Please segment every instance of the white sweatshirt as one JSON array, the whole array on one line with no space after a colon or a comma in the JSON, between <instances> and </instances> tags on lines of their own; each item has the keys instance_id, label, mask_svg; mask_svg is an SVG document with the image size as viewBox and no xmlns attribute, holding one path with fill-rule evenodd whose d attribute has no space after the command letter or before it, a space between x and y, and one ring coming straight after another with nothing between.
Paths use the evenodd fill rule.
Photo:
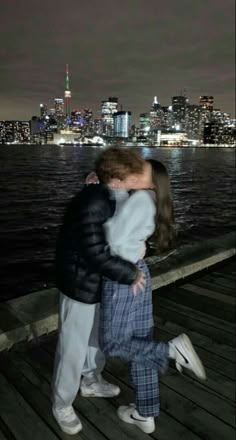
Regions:
<instances>
[{"instance_id":1,"label":"white sweatshirt","mask_svg":"<svg viewBox=\"0 0 236 440\"><path fill-rule=\"evenodd\" d=\"M138 261L143 250L145 241L152 235L155 229L155 216L156 210L154 200L154 195L153 191L145 190L138 190L129 197L128 193L124 190L116 190L111 192L116 201L116 210L114 216L105 223L106 236L112 252L113 254L118 255L131 262L135 263Z\"/></svg>"}]
</instances>

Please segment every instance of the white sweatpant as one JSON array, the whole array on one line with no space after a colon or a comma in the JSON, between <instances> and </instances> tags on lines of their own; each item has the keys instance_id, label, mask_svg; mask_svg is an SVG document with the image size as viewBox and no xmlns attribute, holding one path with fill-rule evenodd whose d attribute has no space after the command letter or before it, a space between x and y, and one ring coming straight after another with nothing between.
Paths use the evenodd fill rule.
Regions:
<instances>
[{"instance_id":1,"label":"white sweatpant","mask_svg":"<svg viewBox=\"0 0 236 440\"><path fill-rule=\"evenodd\" d=\"M75 399L79 389L82 375L92 382L92 378L101 372L105 364L105 357L99 347L98 340L99 312L100 304L86 304L73 300L61 293L60 294L59 323L59 332L54 364L54 370L52 383L53 393L53 404L59 408L70 406Z\"/></svg>"}]
</instances>

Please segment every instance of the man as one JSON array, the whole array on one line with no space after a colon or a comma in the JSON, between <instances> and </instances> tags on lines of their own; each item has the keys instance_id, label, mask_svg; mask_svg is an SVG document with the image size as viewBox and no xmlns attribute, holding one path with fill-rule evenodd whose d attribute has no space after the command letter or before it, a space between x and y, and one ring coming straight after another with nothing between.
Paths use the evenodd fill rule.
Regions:
<instances>
[{"instance_id":1,"label":"man","mask_svg":"<svg viewBox=\"0 0 236 440\"><path fill-rule=\"evenodd\" d=\"M105 362L105 357L99 348L98 339L99 306L102 278L104 276L120 283L132 285L134 294L138 288L143 290L145 283L145 276L139 270L136 265L125 260L118 256L112 256L106 241L103 225L115 213L115 201L111 199L108 186L100 184L86 186L71 202L66 212L61 230L58 238L56 254L56 283L60 293L59 330L59 335L55 358L53 381L53 414L63 432L74 435L82 429L82 425L72 406L79 389L82 396L111 397L119 394L120 390L117 386L110 384L103 379L101 375ZM127 190L143 188L142 176L145 162L139 155L130 149L113 147L106 151L105 160L102 153L98 161L101 170L104 160L109 162L108 178L110 188L113 184Z\"/></svg>"}]
</instances>

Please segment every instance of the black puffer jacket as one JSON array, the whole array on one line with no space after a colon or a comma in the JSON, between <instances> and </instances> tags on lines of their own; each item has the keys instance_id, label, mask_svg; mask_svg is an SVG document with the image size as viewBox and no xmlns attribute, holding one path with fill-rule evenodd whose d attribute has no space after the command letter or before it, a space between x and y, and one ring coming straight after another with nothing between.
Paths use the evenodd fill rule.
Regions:
<instances>
[{"instance_id":1,"label":"black puffer jacket","mask_svg":"<svg viewBox=\"0 0 236 440\"><path fill-rule=\"evenodd\" d=\"M85 303L92 304L100 301L102 275L114 280L126 284L132 284L138 273L137 267L133 264L116 256L111 256L109 248L106 241L103 225L114 213L115 209L115 202L110 198L108 189L104 186L91 184L83 189L71 202L65 214L63 224L60 231L57 243L56 258L56 285L61 292L75 300Z\"/></svg>"}]
</instances>

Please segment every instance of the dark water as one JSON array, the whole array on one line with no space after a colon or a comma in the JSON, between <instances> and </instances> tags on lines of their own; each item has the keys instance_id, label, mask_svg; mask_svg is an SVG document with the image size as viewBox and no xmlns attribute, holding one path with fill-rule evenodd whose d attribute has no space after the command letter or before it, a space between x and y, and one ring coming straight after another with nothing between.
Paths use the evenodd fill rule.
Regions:
<instances>
[{"instance_id":1,"label":"dark water","mask_svg":"<svg viewBox=\"0 0 236 440\"><path fill-rule=\"evenodd\" d=\"M0 180L0 241L1 245L0 262L0 301L53 285L53 268L55 241L66 203L82 186L84 174L92 168L94 160L101 149L89 147L27 146L0 146L0 163L1 167ZM140 153L146 158L157 158L165 163L169 171L174 197L176 219L182 242L200 240L235 230L235 149L165 148L157 149L139 148Z\"/></svg>"}]
</instances>

